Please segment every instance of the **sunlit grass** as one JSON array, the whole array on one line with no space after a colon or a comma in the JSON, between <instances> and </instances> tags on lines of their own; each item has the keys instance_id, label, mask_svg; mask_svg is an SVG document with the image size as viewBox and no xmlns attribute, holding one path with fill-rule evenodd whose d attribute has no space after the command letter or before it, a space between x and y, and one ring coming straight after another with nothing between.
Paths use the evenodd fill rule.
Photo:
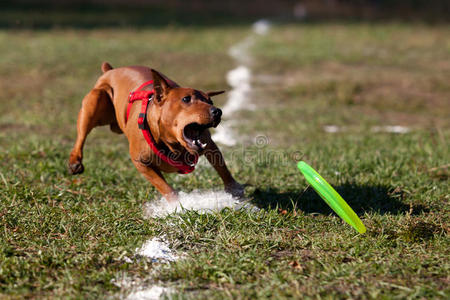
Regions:
<instances>
[{"instance_id":1,"label":"sunlit grass","mask_svg":"<svg viewBox=\"0 0 450 300\"><path fill-rule=\"evenodd\" d=\"M255 212L225 210L211 215L200 215L194 212L162 219L143 219L143 203L159 197L155 189L138 174L129 159L126 137L113 134L106 128L95 129L88 139L85 151L85 174L73 177L67 174L66 161L75 136L75 124L82 97L90 90L99 74L102 60L116 66L140 64L154 67L183 85L206 89L226 88L225 73L235 66L227 52L229 47L246 36L249 27L180 28L25 31L0 31L0 259L0 295L16 297L106 298L119 295L119 289L110 282L120 274L149 283L157 281L175 288L179 294L192 299L255 298L404 298L448 298L449 251L448 122L450 88L448 81L448 28L413 25L278 25L265 37L258 37L253 48L254 93L251 100L258 109L233 115L240 122L236 129L242 145L223 149L231 170L240 182L249 184L246 193L262 210ZM367 235L359 235L335 215L308 186L294 165L299 158L308 161L339 191L360 216L368 229ZM151 272L158 264L142 259L127 264L122 257L133 257L136 248L150 237L165 234L173 249L187 253L185 259L161 267L158 273ZM211 168L200 167L193 175L171 175L167 177L175 188L186 191L221 187L220 179ZM408 126L412 131L404 135L372 132L371 128L387 124ZM334 134L324 132L323 125L339 125L344 131ZM265 135L268 145L254 145L254 136Z\"/></svg>"}]
</instances>

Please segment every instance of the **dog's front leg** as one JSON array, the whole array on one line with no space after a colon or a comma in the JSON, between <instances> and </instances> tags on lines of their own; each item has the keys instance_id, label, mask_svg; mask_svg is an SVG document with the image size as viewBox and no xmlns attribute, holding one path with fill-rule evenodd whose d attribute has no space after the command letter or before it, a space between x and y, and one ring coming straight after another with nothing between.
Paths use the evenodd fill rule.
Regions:
<instances>
[{"instance_id":1,"label":"dog's front leg","mask_svg":"<svg viewBox=\"0 0 450 300\"><path fill-rule=\"evenodd\" d=\"M204 155L205 155L207 159L218 173L221 178L223 182L225 187L225 191L233 195L233 197L242 198L244 195L244 187L235 180L229 171L226 165L225 161L221 152L217 146L213 141L210 141Z\"/></svg>"},{"instance_id":2,"label":"dog's front leg","mask_svg":"<svg viewBox=\"0 0 450 300\"><path fill-rule=\"evenodd\" d=\"M155 187L163 196L168 202L173 202L179 200L176 192L166 181L160 171L146 166L142 164L138 161L133 161L133 162L138 170L149 182L155 186Z\"/></svg>"}]
</instances>

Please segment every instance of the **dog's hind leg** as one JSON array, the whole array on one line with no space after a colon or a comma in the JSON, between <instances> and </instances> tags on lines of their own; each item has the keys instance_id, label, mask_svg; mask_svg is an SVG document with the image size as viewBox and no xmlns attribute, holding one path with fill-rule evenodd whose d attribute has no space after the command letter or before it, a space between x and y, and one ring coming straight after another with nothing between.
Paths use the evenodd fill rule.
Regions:
<instances>
[{"instance_id":1,"label":"dog's hind leg","mask_svg":"<svg viewBox=\"0 0 450 300\"><path fill-rule=\"evenodd\" d=\"M82 106L78 116L77 127L77 138L70 155L68 165L70 174L78 174L83 172L84 168L82 163L83 153L83 147L87 136L94 127L114 123L116 122L113 104L112 103L107 92L102 89L93 89L85 96L82 102Z\"/></svg>"}]
</instances>

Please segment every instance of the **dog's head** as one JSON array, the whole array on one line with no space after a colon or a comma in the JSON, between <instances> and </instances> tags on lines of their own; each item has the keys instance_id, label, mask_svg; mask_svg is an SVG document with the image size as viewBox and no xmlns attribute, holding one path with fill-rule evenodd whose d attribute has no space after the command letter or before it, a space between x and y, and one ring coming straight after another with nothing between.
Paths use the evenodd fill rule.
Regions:
<instances>
[{"instance_id":1,"label":"dog's head","mask_svg":"<svg viewBox=\"0 0 450 300\"><path fill-rule=\"evenodd\" d=\"M185 88L169 84L168 80L155 70L152 70L154 94L154 103L158 110L157 118L150 118L151 128L156 132L152 132L156 140L161 140L174 150L176 143L180 145L192 154L200 154L207 146L210 141L210 134L208 129L217 126L221 120L222 111L213 105L211 97L222 93L225 91L211 92L204 92L190 88Z\"/></svg>"}]
</instances>

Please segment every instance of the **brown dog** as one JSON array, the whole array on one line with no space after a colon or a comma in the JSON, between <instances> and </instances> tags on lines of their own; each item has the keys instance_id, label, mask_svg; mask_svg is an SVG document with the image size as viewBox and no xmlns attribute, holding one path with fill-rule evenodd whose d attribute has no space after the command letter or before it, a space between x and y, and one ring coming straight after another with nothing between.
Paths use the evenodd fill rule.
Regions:
<instances>
[{"instance_id":1,"label":"brown dog","mask_svg":"<svg viewBox=\"0 0 450 300\"><path fill-rule=\"evenodd\" d=\"M113 69L106 61L102 66L103 75L99 78L94 87L83 99L77 122L77 138L69 159L69 170L71 174L79 174L85 170L82 164L83 146L89 132L96 126L109 125L111 130L116 133L124 133L128 139L130 156L138 171L144 175L168 201L176 200L176 192L165 180L161 172L177 172L186 173L191 171L196 160L199 155L205 155L223 180L226 191L237 197L241 197L243 193L243 187L235 181L227 168L220 150L212 140L208 129L219 124L221 117L221 110L214 106L210 97L224 92L204 92L190 88L183 88L163 75L152 69L140 66L126 67ZM142 83L145 83L141 90L145 95L152 94L152 98L148 103L148 108L143 108L142 102L146 99L129 104L132 94ZM190 170L183 172L178 165L185 167ZM153 80L152 84L146 84L149 80Z\"/></svg>"}]
</instances>

